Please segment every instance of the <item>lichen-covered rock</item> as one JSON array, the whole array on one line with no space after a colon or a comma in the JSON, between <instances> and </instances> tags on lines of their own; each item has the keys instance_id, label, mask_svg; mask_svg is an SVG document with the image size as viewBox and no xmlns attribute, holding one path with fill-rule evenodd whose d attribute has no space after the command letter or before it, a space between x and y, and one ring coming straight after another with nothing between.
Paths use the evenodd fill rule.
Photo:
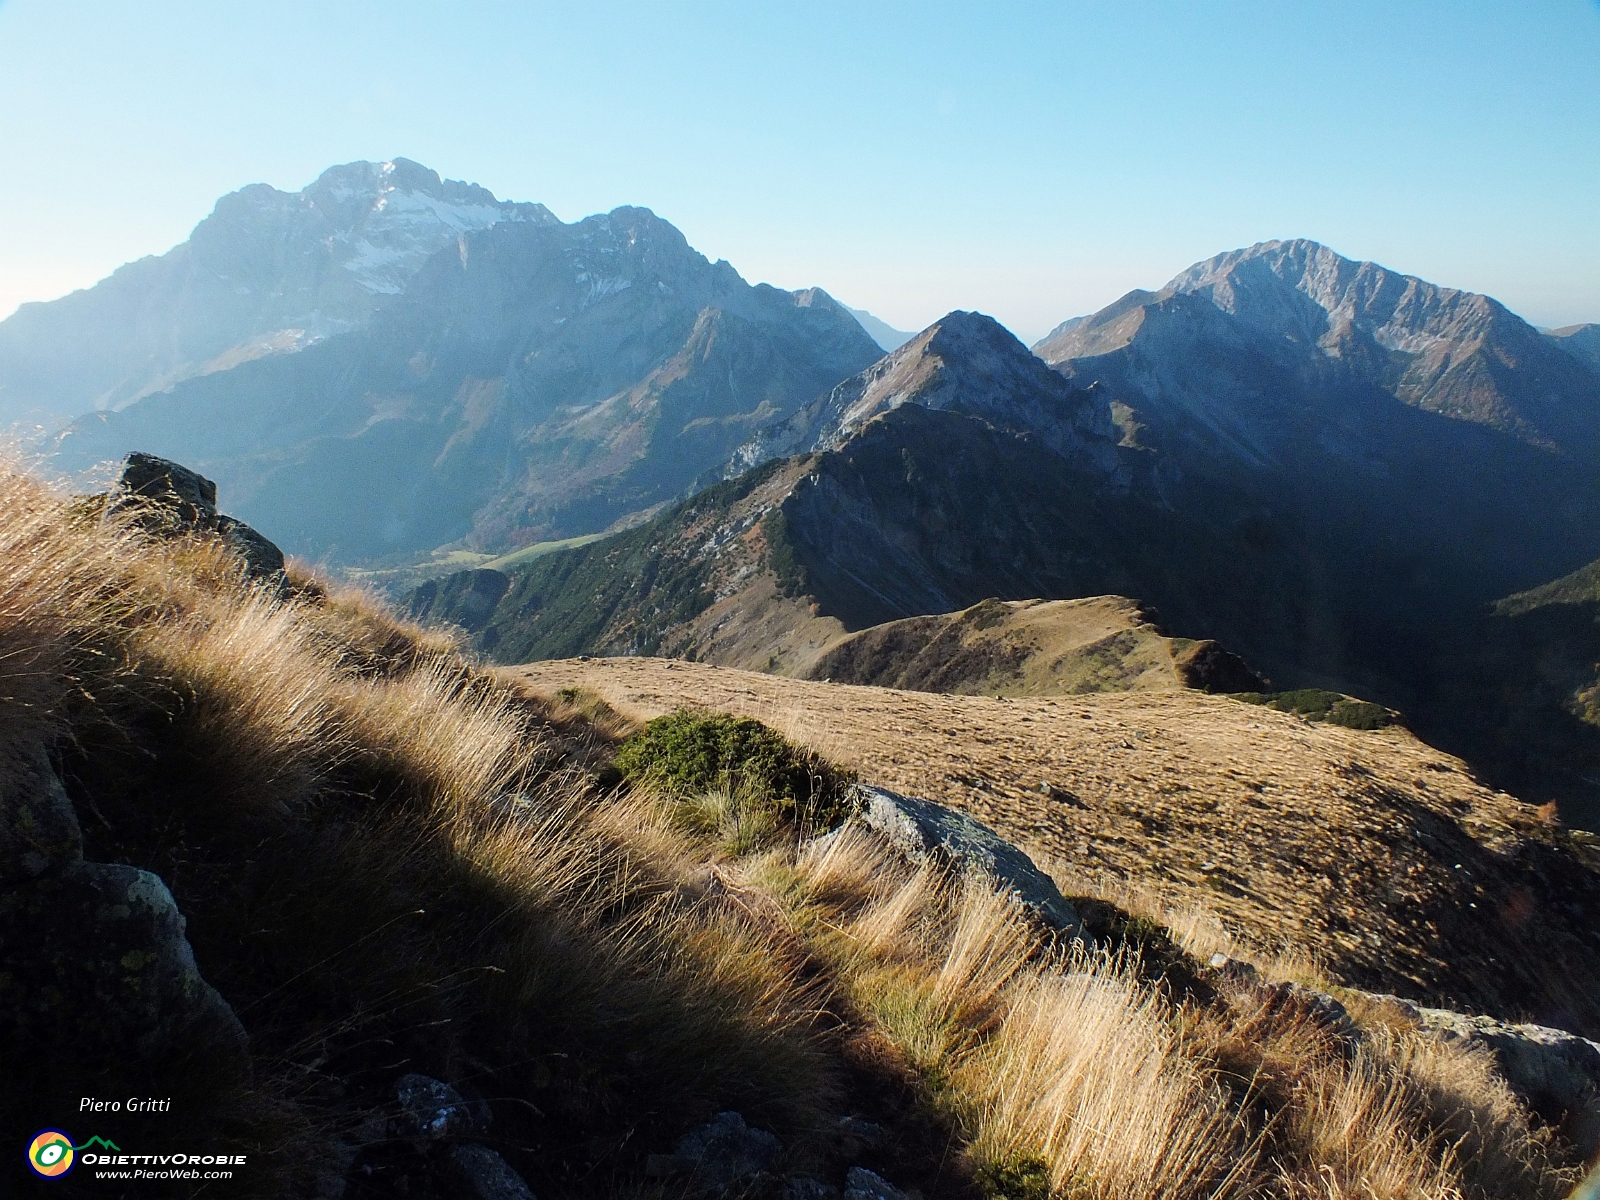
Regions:
<instances>
[{"instance_id":1,"label":"lichen-covered rock","mask_svg":"<svg viewBox=\"0 0 1600 1200\"><path fill-rule=\"evenodd\" d=\"M894 1186L872 1171L859 1167L852 1167L847 1174L847 1185L843 1195L843 1200L909 1200L907 1194Z\"/></svg>"},{"instance_id":2,"label":"lichen-covered rock","mask_svg":"<svg viewBox=\"0 0 1600 1200\"><path fill-rule=\"evenodd\" d=\"M712 1120L683 1136L676 1147L676 1156L693 1164L696 1183L704 1190L720 1189L765 1171L779 1154L781 1145L776 1135L749 1126L738 1112L719 1113Z\"/></svg>"},{"instance_id":3,"label":"lichen-covered rock","mask_svg":"<svg viewBox=\"0 0 1600 1200\"><path fill-rule=\"evenodd\" d=\"M525 1181L499 1153L488 1147L474 1143L461 1143L450 1148L449 1160L455 1174L474 1200L535 1200L534 1194Z\"/></svg>"},{"instance_id":4,"label":"lichen-covered rock","mask_svg":"<svg viewBox=\"0 0 1600 1200\"><path fill-rule=\"evenodd\" d=\"M0 763L0 885L35 879L53 870L64 870L82 860L82 835L72 804L48 760L43 747L37 745L14 760Z\"/></svg>"},{"instance_id":5,"label":"lichen-covered rock","mask_svg":"<svg viewBox=\"0 0 1600 1200\"><path fill-rule=\"evenodd\" d=\"M401 1110L398 1126L399 1132L406 1136L430 1140L467 1134L480 1130L485 1125L463 1096L447 1083L422 1074L411 1073L403 1076L396 1082L396 1092Z\"/></svg>"},{"instance_id":6,"label":"lichen-covered rock","mask_svg":"<svg viewBox=\"0 0 1600 1200\"><path fill-rule=\"evenodd\" d=\"M110 497L110 508L130 512L143 527L161 535L179 535L198 532L216 534L243 561L248 577L282 585L286 560L280 548L243 521L218 513L216 483L177 463L143 452L132 452L125 458L121 476Z\"/></svg>"},{"instance_id":7,"label":"lichen-covered rock","mask_svg":"<svg viewBox=\"0 0 1600 1200\"><path fill-rule=\"evenodd\" d=\"M850 797L856 808L856 818L914 863L933 863L982 878L1010 894L1048 926L1071 937L1084 937L1080 915L1060 893L1054 881L1036 866L1031 858L985 825L965 814L925 800L911 798L877 787L856 784Z\"/></svg>"},{"instance_id":8,"label":"lichen-covered rock","mask_svg":"<svg viewBox=\"0 0 1600 1200\"><path fill-rule=\"evenodd\" d=\"M232 1060L242 1069L247 1060L247 1038L239 1021L222 997L201 977L185 934L185 920L159 877L131 866L80 862L30 881L0 890L0 1045L71 1046L77 1054L159 1059L179 1047L205 1046L216 1062Z\"/></svg>"}]
</instances>

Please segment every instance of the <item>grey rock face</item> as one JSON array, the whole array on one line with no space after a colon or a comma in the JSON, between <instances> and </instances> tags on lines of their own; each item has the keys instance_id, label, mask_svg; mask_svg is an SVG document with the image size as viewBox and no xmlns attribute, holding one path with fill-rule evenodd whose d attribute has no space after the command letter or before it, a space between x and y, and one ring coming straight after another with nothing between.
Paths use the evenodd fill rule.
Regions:
<instances>
[{"instance_id":1,"label":"grey rock face","mask_svg":"<svg viewBox=\"0 0 1600 1200\"><path fill-rule=\"evenodd\" d=\"M78 1051L157 1058L180 1046L204 1045L242 1067L247 1055L247 1036L227 1003L200 975L185 935L185 921L167 888L157 876L127 865L79 863L0 893L0 1042L41 1045L70 1044Z\"/></svg>"},{"instance_id":2,"label":"grey rock face","mask_svg":"<svg viewBox=\"0 0 1600 1200\"><path fill-rule=\"evenodd\" d=\"M845 1200L909 1200L907 1194L894 1186L872 1171L859 1167L852 1167L847 1174L847 1185L843 1195Z\"/></svg>"},{"instance_id":3,"label":"grey rock face","mask_svg":"<svg viewBox=\"0 0 1600 1200\"><path fill-rule=\"evenodd\" d=\"M1047 874L1041 871L1025 853L970 816L925 800L906 797L881 788L857 784L852 797L857 807L857 818L912 862L936 864L981 878L1010 893L1047 925L1068 936L1082 937L1081 918Z\"/></svg>"},{"instance_id":4,"label":"grey rock face","mask_svg":"<svg viewBox=\"0 0 1600 1200\"><path fill-rule=\"evenodd\" d=\"M1568 1136L1586 1156L1600 1149L1600 1044L1561 1030L1530 1024L1513 1025L1493 1018L1420 1007L1397 1001L1430 1031L1445 1039L1485 1045L1492 1050L1505 1080L1547 1118L1564 1119Z\"/></svg>"},{"instance_id":5,"label":"grey rock face","mask_svg":"<svg viewBox=\"0 0 1600 1200\"><path fill-rule=\"evenodd\" d=\"M118 505L145 508L164 514L184 528L210 525L217 517L217 490L214 482L187 468L158 456L134 451L126 457L118 483L115 501Z\"/></svg>"},{"instance_id":6,"label":"grey rock face","mask_svg":"<svg viewBox=\"0 0 1600 1200\"><path fill-rule=\"evenodd\" d=\"M705 1124L683 1136L675 1148L677 1157L693 1164L697 1184L706 1189L722 1188L766 1170L776 1158L781 1148L779 1140L771 1133L750 1127L738 1112L722 1112Z\"/></svg>"},{"instance_id":7,"label":"grey rock face","mask_svg":"<svg viewBox=\"0 0 1600 1200\"><path fill-rule=\"evenodd\" d=\"M286 556L274 543L240 520L218 513L216 483L181 465L145 452L132 452L126 457L121 475L110 499L112 508L132 511L141 525L161 534L178 535L196 532L214 532L243 561L249 578L282 583Z\"/></svg>"},{"instance_id":8,"label":"grey rock face","mask_svg":"<svg viewBox=\"0 0 1600 1200\"><path fill-rule=\"evenodd\" d=\"M430 1140L468 1134L480 1128L480 1123L468 1102L450 1085L426 1075L411 1073L403 1076L396 1082L396 1092L401 1108L399 1131L406 1135Z\"/></svg>"},{"instance_id":9,"label":"grey rock face","mask_svg":"<svg viewBox=\"0 0 1600 1200\"><path fill-rule=\"evenodd\" d=\"M533 1193L521 1176L494 1149L475 1143L462 1143L451 1148L450 1155L451 1166L474 1200L535 1200Z\"/></svg>"},{"instance_id":10,"label":"grey rock face","mask_svg":"<svg viewBox=\"0 0 1600 1200\"><path fill-rule=\"evenodd\" d=\"M1242 425L1253 360L1279 370L1304 393L1358 382L1424 411L1501 430L1523 441L1574 450L1593 446L1600 431L1599 377L1519 318L1489 297L1438 286L1369 262L1353 262L1314 242L1300 239L1258 244L1206 260L1177 275L1160 293L1133 292L1109 308L1053 333L1034 350L1073 376L1103 377L1121 390L1139 390L1151 404L1182 409L1194 424L1270 456L1277 453L1259 420ZM1100 374L1095 363L1130 369Z\"/></svg>"},{"instance_id":11,"label":"grey rock face","mask_svg":"<svg viewBox=\"0 0 1600 1200\"><path fill-rule=\"evenodd\" d=\"M0 791L0 885L35 879L49 871L66 869L82 860L82 834L72 805L40 746L18 763L0 764L0 781L6 781L5 791Z\"/></svg>"}]
</instances>

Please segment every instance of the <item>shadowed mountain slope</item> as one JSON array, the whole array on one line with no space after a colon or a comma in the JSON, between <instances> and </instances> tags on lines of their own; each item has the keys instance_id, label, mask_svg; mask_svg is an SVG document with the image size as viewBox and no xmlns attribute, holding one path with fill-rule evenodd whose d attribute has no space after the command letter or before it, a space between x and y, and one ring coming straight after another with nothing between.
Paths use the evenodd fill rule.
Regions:
<instances>
[{"instance_id":1,"label":"shadowed mountain slope","mask_svg":"<svg viewBox=\"0 0 1600 1200\"><path fill-rule=\"evenodd\" d=\"M706 472L715 472L761 423L782 418L880 354L850 313L819 290L794 293L746 284L727 263L708 263L671 225L643 209L621 209L576 223L505 222L464 233L431 259L369 325L294 354L264 358L182 384L123 410L78 420L61 444L57 466L77 470L137 446L191 463L226 486L240 509L298 553L347 561L415 553L463 538L474 549L505 550L538 541L600 531L620 518L679 496Z\"/></svg>"},{"instance_id":2,"label":"shadowed mountain slope","mask_svg":"<svg viewBox=\"0 0 1600 1200\"><path fill-rule=\"evenodd\" d=\"M1600 372L1600 323L1590 323L1570 326L1548 331L1545 336L1556 346L1578 358L1593 370Z\"/></svg>"}]
</instances>

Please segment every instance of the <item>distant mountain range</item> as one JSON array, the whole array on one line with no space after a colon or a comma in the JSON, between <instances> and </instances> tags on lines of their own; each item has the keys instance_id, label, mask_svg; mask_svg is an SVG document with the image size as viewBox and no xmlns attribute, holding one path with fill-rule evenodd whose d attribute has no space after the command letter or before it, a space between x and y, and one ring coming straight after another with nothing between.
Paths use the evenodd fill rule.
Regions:
<instances>
[{"instance_id":1,"label":"distant mountain range","mask_svg":"<svg viewBox=\"0 0 1600 1200\"><path fill-rule=\"evenodd\" d=\"M866 310L851 308L847 309L858 321L880 347L883 351L892 351L915 336L914 332L898 330Z\"/></svg>"},{"instance_id":2,"label":"distant mountain range","mask_svg":"<svg viewBox=\"0 0 1600 1200\"><path fill-rule=\"evenodd\" d=\"M1557 346L1580 360L1594 370L1600 371L1600 324L1590 323L1568 326L1563 328L1547 331L1546 336Z\"/></svg>"},{"instance_id":3,"label":"distant mountain range","mask_svg":"<svg viewBox=\"0 0 1600 1200\"><path fill-rule=\"evenodd\" d=\"M1483 607L1600 559L1600 325L1539 332L1494 300L1349 259L1311 241L1266 242L1191 266L1166 285L1063 323L1030 351L990 318L957 311L910 338L819 291L752 286L646 209L624 208L573 223L401 161L336 167L296 195L256 186L224 198L186 244L55 303L26 306L0 326L0 416L73 416L57 440L56 466L74 472L137 448L181 460L224 484L239 515L300 555L373 567L426 563L430 552L506 565L429 582L413 599L418 614L457 620L502 659L583 652L677 654L804 675L849 636L890 622L968 610L980 601L1132 596L1177 637L1218 640L1283 685L1316 684L1378 700L1426 722L1488 676L1441 669L1442 644L1455 636L1502 645Z\"/></svg>"},{"instance_id":4,"label":"distant mountain range","mask_svg":"<svg viewBox=\"0 0 1600 1200\"><path fill-rule=\"evenodd\" d=\"M328 173L297 197L249 189L230 198L196 232L207 245L229 234L241 259L249 247L282 239L282 209L322 230L323 195L344 199L355 216L347 232L300 238L311 250L263 258L248 286L275 295L302 273L317 282L292 309L301 316L313 304L326 336L293 340L294 353L268 353L183 378L122 408L79 417L60 439L57 468L75 472L138 447L190 464L226 486L239 511L301 555L349 562L418 554L445 543L500 549L602 530L716 479L733 451L767 421L784 417L882 353L854 317L820 290L792 292L747 284L727 262L711 263L690 248L678 230L645 209L624 208L568 225L538 206L506 206L469 184L439 184L431 172L406 164L419 189L404 194L406 237L375 240L370 227L401 202L388 186L401 164L355 164ZM116 276L90 291L12 317L79 328L70 306L94 306L120 282ZM275 308L255 322L284 342ZM168 324L183 326L188 309L167 307ZM184 262L197 256L193 242L166 257ZM321 298L335 290L351 301L342 309ZM140 304L160 309L162 298L147 291ZM433 193L462 202L445 210Z\"/></svg>"},{"instance_id":5,"label":"distant mountain range","mask_svg":"<svg viewBox=\"0 0 1600 1200\"><path fill-rule=\"evenodd\" d=\"M1031 353L988 317L954 312L892 353L751 436L730 461L731 479L629 533L550 555L498 579L482 572L425 586L412 599L418 615L466 624L486 652L508 661L582 653L667 654L804 676L823 670L853 634L911 617L962 611L987 596L1010 600L1120 594L1150 605L1173 634L1216 639L1285 686L1324 686L1382 701L1466 750L1501 719L1483 679L1440 666L1467 645L1503 644L1483 605L1565 573L1600 553L1600 374L1488 298L1443 289L1303 243L1269 243L1192 268L1159 293L1139 293L1057 330ZM1562 721L1544 696L1541 720Z\"/></svg>"},{"instance_id":6,"label":"distant mountain range","mask_svg":"<svg viewBox=\"0 0 1600 1200\"><path fill-rule=\"evenodd\" d=\"M1146 404L1144 419L1206 451L1258 463L1280 462L1312 420L1319 431L1337 427L1353 396L1380 393L1414 409L1492 428L1535 446L1568 453L1591 453L1600 447L1600 399L1593 366L1582 361L1594 341L1579 328L1549 339L1489 297L1445 288L1368 263L1353 262L1312 241L1267 242L1195 264L1157 293L1135 291L1090 317L1066 323L1033 348L1040 356L1074 381L1097 380Z\"/></svg>"}]
</instances>

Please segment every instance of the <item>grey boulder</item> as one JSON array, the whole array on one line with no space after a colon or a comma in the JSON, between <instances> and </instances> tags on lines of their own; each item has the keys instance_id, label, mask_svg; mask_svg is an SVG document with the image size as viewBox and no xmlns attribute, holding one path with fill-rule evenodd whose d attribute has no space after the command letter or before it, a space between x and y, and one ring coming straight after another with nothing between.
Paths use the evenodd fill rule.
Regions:
<instances>
[{"instance_id":1,"label":"grey boulder","mask_svg":"<svg viewBox=\"0 0 1600 1200\"><path fill-rule=\"evenodd\" d=\"M1028 855L982 823L965 814L925 800L908 797L881 788L857 784L851 791L857 819L909 860L918 864L931 863L982 879L1010 894L1047 926L1070 937L1084 937L1081 919L1050 877L1038 868Z\"/></svg>"},{"instance_id":2,"label":"grey boulder","mask_svg":"<svg viewBox=\"0 0 1600 1200\"><path fill-rule=\"evenodd\" d=\"M840 1192L837 1187L815 1178L803 1176L789 1177L785 1182L782 1194L782 1200L840 1200Z\"/></svg>"},{"instance_id":3,"label":"grey boulder","mask_svg":"<svg viewBox=\"0 0 1600 1200\"><path fill-rule=\"evenodd\" d=\"M76 1053L161 1058L176 1050L199 1045L242 1070L247 1065L248 1039L234 1012L200 974L185 934L186 922L165 885L157 876L129 865L81 863L0 892L0 1044L71 1045Z\"/></svg>"},{"instance_id":4,"label":"grey boulder","mask_svg":"<svg viewBox=\"0 0 1600 1200\"><path fill-rule=\"evenodd\" d=\"M179 464L147 453L135 451L126 457L119 480L110 496L110 508L115 511L128 511L143 528L160 535L175 536L198 532L216 534L243 563L248 577L281 585L286 561L280 548L243 521L218 513L216 483Z\"/></svg>"},{"instance_id":5,"label":"grey boulder","mask_svg":"<svg viewBox=\"0 0 1600 1200\"><path fill-rule=\"evenodd\" d=\"M468 1103L455 1088L444 1082L422 1074L411 1073L403 1076L396 1082L396 1092L401 1111L398 1126L401 1133L408 1136L430 1140L468 1134L481 1128L482 1124Z\"/></svg>"},{"instance_id":6,"label":"grey boulder","mask_svg":"<svg viewBox=\"0 0 1600 1200\"><path fill-rule=\"evenodd\" d=\"M488 1147L475 1143L462 1143L451 1148L449 1160L454 1172L474 1200L535 1200L534 1194L523 1179L499 1153Z\"/></svg>"},{"instance_id":7,"label":"grey boulder","mask_svg":"<svg viewBox=\"0 0 1600 1200\"><path fill-rule=\"evenodd\" d=\"M1429 1031L1442 1038L1486 1046L1493 1051L1500 1071L1507 1082L1546 1117L1561 1120L1570 1141L1587 1157L1600 1150L1600 1044L1569 1032L1532 1024L1510 1024L1490 1017L1461 1014L1446 1010L1426 1008L1397 1001Z\"/></svg>"},{"instance_id":8,"label":"grey boulder","mask_svg":"<svg viewBox=\"0 0 1600 1200\"><path fill-rule=\"evenodd\" d=\"M848 1171L843 1200L909 1200L908 1194L897 1188L872 1171L859 1167L853 1167Z\"/></svg>"},{"instance_id":9,"label":"grey boulder","mask_svg":"<svg viewBox=\"0 0 1600 1200\"><path fill-rule=\"evenodd\" d=\"M676 1156L692 1166L698 1185L707 1190L720 1189L765 1171L778 1156L781 1146L778 1138L769 1132L750 1127L739 1113L730 1111L717 1114L713 1119L684 1135L675 1148Z\"/></svg>"}]
</instances>

